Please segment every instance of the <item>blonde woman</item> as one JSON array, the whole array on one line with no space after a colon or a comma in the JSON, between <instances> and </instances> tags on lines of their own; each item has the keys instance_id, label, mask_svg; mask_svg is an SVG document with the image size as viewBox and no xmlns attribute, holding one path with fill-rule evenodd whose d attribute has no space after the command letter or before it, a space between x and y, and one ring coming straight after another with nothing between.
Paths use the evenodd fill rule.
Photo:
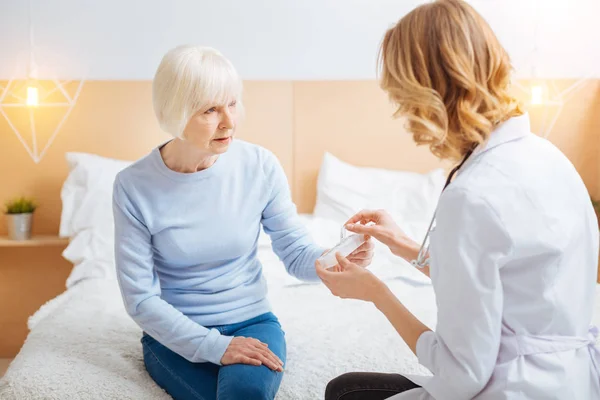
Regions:
<instances>
[{"instance_id":1,"label":"blonde woman","mask_svg":"<svg viewBox=\"0 0 600 400\"><path fill-rule=\"evenodd\" d=\"M257 243L262 225L271 238L273 247L289 273L301 279L319 281L313 264L325 250L314 244L297 216L285 175L276 157L264 148L235 139L235 130L241 111L242 82L231 63L215 49L192 46L179 46L164 56L153 81L153 99L155 112L162 128L175 138L154 148L151 153L118 174L114 187L115 245L117 275L127 312L144 331L142 341L145 367L154 381L176 399L273 399L279 387L286 358L286 347L284 333L267 299L267 287L257 255ZM366 267L372 256L373 243L366 243L351 256L354 262Z\"/></svg>"},{"instance_id":2,"label":"blonde woman","mask_svg":"<svg viewBox=\"0 0 600 400\"><path fill-rule=\"evenodd\" d=\"M348 230L368 234L385 244L398 256L412 262L431 278L439 310L435 332L418 320L374 275L339 256L342 272L318 270L323 281L336 296L371 301L387 318L432 376L406 377L395 374L349 373L330 381L325 394L326 400L428 399L448 400L483 399L540 399L583 400L600 398L600 352L593 343L598 330L589 328L593 309L598 257L598 226L586 188L572 164L549 142L531 134L528 117L508 92L511 68L508 56L485 21L467 4L458 0L440 0L417 7L385 34L381 49L381 85L398 108L396 115L405 116L416 144L426 144L437 157L457 161L459 168L440 198L435 229L431 230L429 251L406 236L385 211L363 211L348 221Z\"/></svg>"}]
</instances>

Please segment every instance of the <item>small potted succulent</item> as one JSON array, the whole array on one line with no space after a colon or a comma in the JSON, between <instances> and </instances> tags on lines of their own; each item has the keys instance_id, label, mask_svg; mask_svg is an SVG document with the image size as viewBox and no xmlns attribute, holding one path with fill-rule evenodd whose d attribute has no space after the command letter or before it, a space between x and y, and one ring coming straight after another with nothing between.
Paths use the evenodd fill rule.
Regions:
<instances>
[{"instance_id":1,"label":"small potted succulent","mask_svg":"<svg viewBox=\"0 0 600 400\"><path fill-rule=\"evenodd\" d=\"M7 221L9 238L13 240L27 240L31 238L32 222L33 213L37 207L36 203L32 199L24 197L20 197L6 202L5 206L6 208L5 213Z\"/></svg>"}]
</instances>

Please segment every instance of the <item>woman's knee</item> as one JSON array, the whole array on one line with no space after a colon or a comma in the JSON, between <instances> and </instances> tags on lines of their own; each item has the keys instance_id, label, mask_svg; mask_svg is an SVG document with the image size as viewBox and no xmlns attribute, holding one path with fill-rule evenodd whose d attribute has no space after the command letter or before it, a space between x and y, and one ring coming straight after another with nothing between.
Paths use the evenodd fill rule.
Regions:
<instances>
[{"instance_id":1,"label":"woman's knee","mask_svg":"<svg viewBox=\"0 0 600 400\"><path fill-rule=\"evenodd\" d=\"M209 363L199 364L191 363L175 353L171 351L158 342L153 339L146 338L142 340L144 364L148 373L155 383L167 392L175 399L195 399L207 400L216 399L218 366Z\"/></svg>"},{"instance_id":2,"label":"woman's knee","mask_svg":"<svg viewBox=\"0 0 600 400\"><path fill-rule=\"evenodd\" d=\"M261 382L255 381L253 382L245 382L242 384L236 386L232 392L235 395L230 398L233 399L242 399L271 400L275 398L276 391L273 390L272 385L267 384L267 382Z\"/></svg>"},{"instance_id":3,"label":"woman's knee","mask_svg":"<svg viewBox=\"0 0 600 400\"><path fill-rule=\"evenodd\" d=\"M224 374L222 369L219 375L217 398L221 400L247 399L266 400L270 400L274 399L280 385L282 377L282 373L272 371L263 366L236 365L236 367L228 366L228 371Z\"/></svg>"},{"instance_id":4,"label":"woman's knee","mask_svg":"<svg viewBox=\"0 0 600 400\"><path fill-rule=\"evenodd\" d=\"M334 379L327 385L325 399L328 400L354 400L367 399L372 400L385 399L395 394L419 387L404 376L397 374L362 372L355 372L353 373L347 373Z\"/></svg>"},{"instance_id":5,"label":"woman's knee","mask_svg":"<svg viewBox=\"0 0 600 400\"><path fill-rule=\"evenodd\" d=\"M356 373L346 373L335 378L328 383L326 387L325 396L325 400L338 400L340 396L344 394L350 387L356 381L355 378Z\"/></svg>"}]
</instances>

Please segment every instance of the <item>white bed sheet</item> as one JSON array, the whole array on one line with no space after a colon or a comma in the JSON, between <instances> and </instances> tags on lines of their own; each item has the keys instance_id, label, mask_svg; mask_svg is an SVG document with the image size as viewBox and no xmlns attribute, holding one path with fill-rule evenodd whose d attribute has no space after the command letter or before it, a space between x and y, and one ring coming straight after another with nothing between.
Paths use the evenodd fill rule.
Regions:
<instances>
[{"instance_id":1,"label":"white bed sheet","mask_svg":"<svg viewBox=\"0 0 600 400\"><path fill-rule=\"evenodd\" d=\"M0 398L6 400L41 399L170 399L148 376L143 365L140 339L141 331L124 311L116 282L112 280L91 279L81 282L42 308L30 321L31 331L23 347L0 382ZM301 285L272 288L270 298L286 333L288 352L288 364L277 399L322 399L326 383L339 374L350 371L424 372L410 351L383 317L370 304L354 301L343 301L334 297L321 285ZM432 323L434 319L434 306L431 288L427 286L415 287L400 281L391 281L390 286L423 320Z\"/></svg>"}]
</instances>

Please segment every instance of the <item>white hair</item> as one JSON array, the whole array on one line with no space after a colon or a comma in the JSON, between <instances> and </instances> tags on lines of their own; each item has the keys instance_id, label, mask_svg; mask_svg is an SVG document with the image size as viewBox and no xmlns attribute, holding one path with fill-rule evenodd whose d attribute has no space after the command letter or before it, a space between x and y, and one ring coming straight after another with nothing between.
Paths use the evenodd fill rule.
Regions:
<instances>
[{"instance_id":1,"label":"white hair","mask_svg":"<svg viewBox=\"0 0 600 400\"><path fill-rule=\"evenodd\" d=\"M241 111L242 82L231 62L215 49L197 46L183 45L172 49L165 54L156 72L153 82L153 107L161 128L166 132L177 138L181 138L184 130L191 117L201 109L210 105L224 105L231 101L238 102L237 108Z\"/></svg>"}]
</instances>

